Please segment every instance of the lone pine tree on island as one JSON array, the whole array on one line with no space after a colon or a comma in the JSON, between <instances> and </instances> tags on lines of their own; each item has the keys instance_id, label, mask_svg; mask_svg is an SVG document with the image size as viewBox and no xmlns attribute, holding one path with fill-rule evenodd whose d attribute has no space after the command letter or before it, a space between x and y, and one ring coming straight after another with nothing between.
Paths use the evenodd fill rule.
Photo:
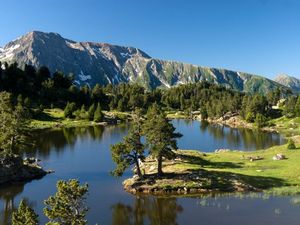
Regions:
<instances>
[{"instance_id":1,"label":"lone pine tree on island","mask_svg":"<svg viewBox=\"0 0 300 225\"><path fill-rule=\"evenodd\" d=\"M144 160L144 151L145 147L141 140L143 133L142 127L143 121L140 110L136 109L133 116L133 122L128 134L121 142L111 146L112 159L117 164L116 169L111 173L116 176L121 176L126 169L132 165L135 165L137 171L137 175L141 178L142 174L140 167L140 160Z\"/></svg>"},{"instance_id":2,"label":"lone pine tree on island","mask_svg":"<svg viewBox=\"0 0 300 225\"><path fill-rule=\"evenodd\" d=\"M149 148L149 153L156 158L157 162L157 171L158 175L163 175L162 165L163 157L170 159L174 158L176 156L173 150L177 150L177 139L183 136L179 133L175 132L176 128L171 124L169 120L166 116L159 108L157 104L153 104L153 106L148 110L147 115L147 119L144 125L144 132L145 134L147 147Z\"/></svg>"}]
</instances>

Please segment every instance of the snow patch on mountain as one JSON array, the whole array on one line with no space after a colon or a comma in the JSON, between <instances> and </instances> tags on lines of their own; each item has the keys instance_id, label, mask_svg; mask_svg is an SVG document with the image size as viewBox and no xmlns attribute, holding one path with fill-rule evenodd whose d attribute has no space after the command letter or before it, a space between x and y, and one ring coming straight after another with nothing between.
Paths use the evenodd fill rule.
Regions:
<instances>
[{"instance_id":1,"label":"snow patch on mountain","mask_svg":"<svg viewBox=\"0 0 300 225\"><path fill-rule=\"evenodd\" d=\"M92 79L91 75L85 75L81 69L81 73L78 75L81 81L86 81Z\"/></svg>"},{"instance_id":2,"label":"snow patch on mountain","mask_svg":"<svg viewBox=\"0 0 300 225\"><path fill-rule=\"evenodd\" d=\"M241 81L246 81L246 78L239 72L237 72L238 77L241 79L243 80Z\"/></svg>"},{"instance_id":3,"label":"snow patch on mountain","mask_svg":"<svg viewBox=\"0 0 300 225\"><path fill-rule=\"evenodd\" d=\"M5 49L5 51L10 51L8 52L13 51L14 51L14 50L19 48L20 46L20 44L15 44L17 45L14 45L10 47Z\"/></svg>"},{"instance_id":4,"label":"snow patch on mountain","mask_svg":"<svg viewBox=\"0 0 300 225\"><path fill-rule=\"evenodd\" d=\"M74 83L78 85L80 85L80 81L76 80L74 80Z\"/></svg>"},{"instance_id":5,"label":"snow patch on mountain","mask_svg":"<svg viewBox=\"0 0 300 225\"><path fill-rule=\"evenodd\" d=\"M186 84L186 83L180 80L179 79L176 83L176 85Z\"/></svg>"},{"instance_id":6,"label":"snow patch on mountain","mask_svg":"<svg viewBox=\"0 0 300 225\"><path fill-rule=\"evenodd\" d=\"M123 58L127 58L133 56L131 54L127 53L120 53L120 54Z\"/></svg>"},{"instance_id":7,"label":"snow patch on mountain","mask_svg":"<svg viewBox=\"0 0 300 225\"><path fill-rule=\"evenodd\" d=\"M106 78L110 85L111 83L112 85L112 83L108 76L106 74L105 76Z\"/></svg>"},{"instance_id":8,"label":"snow patch on mountain","mask_svg":"<svg viewBox=\"0 0 300 225\"><path fill-rule=\"evenodd\" d=\"M159 77L158 78L159 80L165 87L170 88L171 86L163 79Z\"/></svg>"},{"instance_id":9,"label":"snow patch on mountain","mask_svg":"<svg viewBox=\"0 0 300 225\"><path fill-rule=\"evenodd\" d=\"M217 79L216 75L211 71L211 69L208 70L208 71L211 76L215 79Z\"/></svg>"},{"instance_id":10,"label":"snow patch on mountain","mask_svg":"<svg viewBox=\"0 0 300 225\"><path fill-rule=\"evenodd\" d=\"M87 45L86 48L88 50L89 54L97 58L97 56L93 48L92 49L90 45Z\"/></svg>"}]
</instances>

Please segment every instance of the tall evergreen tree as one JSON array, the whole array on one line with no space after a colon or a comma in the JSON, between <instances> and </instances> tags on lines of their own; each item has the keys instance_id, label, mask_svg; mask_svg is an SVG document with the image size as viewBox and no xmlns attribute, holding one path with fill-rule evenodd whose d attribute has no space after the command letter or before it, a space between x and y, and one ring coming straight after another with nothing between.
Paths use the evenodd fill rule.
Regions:
<instances>
[{"instance_id":1,"label":"tall evergreen tree","mask_svg":"<svg viewBox=\"0 0 300 225\"><path fill-rule=\"evenodd\" d=\"M0 150L1 150L8 154L14 153L20 149L25 146L26 137L26 133L28 126L28 116L20 103L15 108L12 104L12 98L10 93L4 92L0 92L0 122L1 120L0 127Z\"/></svg>"},{"instance_id":2,"label":"tall evergreen tree","mask_svg":"<svg viewBox=\"0 0 300 225\"><path fill-rule=\"evenodd\" d=\"M99 104L98 102L97 107L94 114L94 120L95 122L99 122L103 121L104 116L101 109L100 102Z\"/></svg>"},{"instance_id":3,"label":"tall evergreen tree","mask_svg":"<svg viewBox=\"0 0 300 225\"><path fill-rule=\"evenodd\" d=\"M127 136L123 138L123 141L111 146L112 159L116 164L117 166L113 173L116 176L121 176L123 173L129 166L134 164L136 168L137 174L141 179L142 173L140 167L140 161L144 159L144 150L145 148L141 140L143 134L142 131L142 117L140 109L136 109L133 118L133 122L131 127Z\"/></svg>"},{"instance_id":4,"label":"tall evergreen tree","mask_svg":"<svg viewBox=\"0 0 300 225\"><path fill-rule=\"evenodd\" d=\"M298 96L296 103L295 107L294 105L295 111L295 115L298 117L300 117L300 96Z\"/></svg>"},{"instance_id":5,"label":"tall evergreen tree","mask_svg":"<svg viewBox=\"0 0 300 225\"><path fill-rule=\"evenodd\" d=\"M166 117L164 113L158 108L157 104L154 104L147 113L147 119L144 125L144 134L145 132L147 146L149 147L150 154L154 156L157 159L158 167L157 169L158 175L163 175L162 166L163 157L170 159L176 156L173 150L177 150L177 143L176 139L182 136L180 133L175 133L175 128Z\"/></svg>"},{"instance_id":6,"label":"tall evergreen tree","mask_svg":"<svg viewBox=\"0 0 300 225\"><path fill-rule=\"evenodd\" d=\"M74 116L73 114L76 109L76 104L74 102L70 103L68 102L64 110L64 117L67 118L73 118Z\"/></svg>"},{"instance_id":7,"label":"tall evergreen tree","mask_svg":"<svg viewBox=\"0 0 300 225\"><path fill-rule=\"evenodd\" d=\"M88 118L91 122L94 118L94 114L96 109L95 108L95 104L93 104L89 107L88 112Z\"/></svg>"}]
</instances>

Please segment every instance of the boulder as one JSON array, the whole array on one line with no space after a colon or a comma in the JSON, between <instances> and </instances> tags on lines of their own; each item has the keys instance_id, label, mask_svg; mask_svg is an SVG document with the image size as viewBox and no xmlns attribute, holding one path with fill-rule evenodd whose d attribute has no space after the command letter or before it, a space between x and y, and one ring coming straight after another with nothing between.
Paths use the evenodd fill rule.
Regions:
<instances>
[{"instance_id":1,"label":"boulder","mask_svg":"<svg viewBox=\"0 0 300 225\"><path fill-rule=\"evenodd\" d=\"M276 154L275 157L274 155L272 159L275 160L282 160L286 159L285 155L281 154Z\"/></svg>"}]
</instances>

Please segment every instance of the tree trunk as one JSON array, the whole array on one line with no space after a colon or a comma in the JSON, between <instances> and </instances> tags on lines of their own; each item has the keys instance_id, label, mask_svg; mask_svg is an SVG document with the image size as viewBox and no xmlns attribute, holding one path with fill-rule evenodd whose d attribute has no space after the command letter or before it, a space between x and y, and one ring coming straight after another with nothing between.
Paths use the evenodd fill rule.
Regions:
<instances>
[{"instance_id":1,"label":"tree trunk","mask_svg":"<svg viewBox=\"0 0 300 225\"><path fill-rule=\"evenodd\" d=\"M138 174L139 178L142 178L143 175L142 175L140 167L138 158L136 156L135 158L136 167L137 171L137 176Z\"/></svg>"},{"instance_id":2,"label":"tree trunk","mask_svg":"<svg viewBox=\"0 0 300 225\"><path fill-rule=\"evenodd\" d=\"M10 150L10 154L12 154L14 149L14 137L11 138Z\"/></svg>"},{"instance_id":3,"label":"tree trunk","mask_svg":"<svg viewBox=\"0 0 300 225\"><path fill-rule=\"evenodd\" d=\"M157 157L158 167L157 168L157 172L159 176L162 176L163 175L162 166L162 156L161 155Z\"/></svg>"}]
</instances>

